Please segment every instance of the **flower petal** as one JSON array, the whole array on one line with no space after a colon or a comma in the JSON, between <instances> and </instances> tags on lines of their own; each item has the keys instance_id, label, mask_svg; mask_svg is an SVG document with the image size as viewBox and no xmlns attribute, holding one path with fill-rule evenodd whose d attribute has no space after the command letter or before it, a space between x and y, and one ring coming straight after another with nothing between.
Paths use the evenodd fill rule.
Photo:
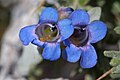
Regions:
<instances>
[{"instance_id":1,"label":"flower petal","mask_svg":"<svg viewBox=\"0 0 120 80\"><path fill-rule=\"evenodd\" d=\"M45 43L46 42L43 42L37 39L34 39L31 43L40 47L43 47Z\"/></svg>"},{"instance_id":2,"label":"flower petal","mask_svg":"<svg viewBox=\"0 0 120 80\"><path fill-rule=\"evenodd\" d=\"M80 59L81 51L82 53L81 49L72 44L70 44L70 45L66 47L62 54L63 58L70 62L76 62Z\"/></svg>"},{"instance_id":3,"label":"flower petal","mask_svg":"<svg viewBox=\"0 0 120 80\"><path fill-rule=\"evenodd\" d=\"M95 50L93 46L92 45L88 45L86 46L85 46L82 48L83 52L82 51L81 57L80 64L82 68L90 68L95 66L97 62L97 55Z\"/></svg>"},{"instance_id":4,"label":"flower petal","mask_svg":"<svg viewBox=\"0 0 120 80\"><path fill-rule=\"evenodd\" d=\"M65 46L69 46L71 43L69 39L65 39L63 42Z\"/></svg>"},{"instance_id":5,"label":"flower petal","mask_svg":"<svg viewBox=\"0 0 120 80\"><path fill-rule=\"evenodd\" d=\"M60 44L58 43L47 43L45 46L45 47L43 51L42 56L44 59L51 60L51 61L59 59L60 57L61 50L60 49Z\"/></svg>"},{"instance_id":6,"label":"flower petal","mask_svg":"<svg viewBox=\"0 0 120 80\"><path fill-rule=\"evenodd\" d=\"M75 10L70 16L71 21L72 19L72 24L75 25L87 25L89 23L90 17L89 19L89 14L85 11L81 9L77 9L79 10Z\"/></svg>"},{"instance_id":7,"label":"flower petal","mask_svg":"<svg viewBox=\"0 0 120 80\"><path fill-rule=\"evenodd\" d=\"M68 38L72 35L74 31L74 27L71 25L71 21L68 19L65 19L61 20L58 22L58 26L60 31L61 38L59 39L64 40Z\"/></svg>"},{"instance_id":8,"label":"flower petal","mask_svg":"<svg viewBox=\"0 0 120 80\"><path fill-rule=\"evenodd\" d=\"M40 17L39 23L44 22L57 22L58 18L58 13L56 9L49 7L48 7L44 9L41 14Z\"/></svg>"},{"instance_id":9,"label":"flower petal","mask_svg":"<svg viewBox=\"0 0 120 80\"><path fill-rule=\"evenodd\" d=\"M69 7L61 7L59 10L60 14L62 12L69 14L70 14L74 11L73 8Z\"/></svg>"},{"instance_id":10,"label":"flower petal","mask_svg":"<svg viewBox=\"0 0 120 80\"><path fill-rule=\"evenodd\" d=\"M72 8L68 7L62 7L58 10L59 14L59 19L63 19L69 17L70 15L74 10Z\"/></svg>"},{"instance_id":11,"label":"flower petal","mask_svg":"<svg viewBox=\"0 0 120 80\"><path fill-rule=\"evenodd\" d=\"M95 43L99 41L105 37L107 30L107 28L105 24L101 21L95 21L93 22L87 26L91 35L90 36L90 41L91 43Z\"/></svg>"},{"instance_id":12,"label":"flower petal","mask_svg":"<svg viewBox=\"0 0 120 80\"><path fill-rule=\"evenodd\" d=\"M36 25L30 25L32 26L27 26L21 29L19 35L20 40L21 40L24 45L28 45L29 43L35 39L36 39L35 31L36 27Z\"/></svg>"}]
</instances>

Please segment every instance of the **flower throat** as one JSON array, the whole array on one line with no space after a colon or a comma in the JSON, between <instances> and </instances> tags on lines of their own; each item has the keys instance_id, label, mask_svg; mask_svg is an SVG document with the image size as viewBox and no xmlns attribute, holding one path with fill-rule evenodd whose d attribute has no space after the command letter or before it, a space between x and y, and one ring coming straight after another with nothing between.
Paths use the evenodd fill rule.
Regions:
<instances>
[{"instance_id":1,"label":"flower throat","mask_svg":"<svg viewBox=\"0 0 120 80\"><path fill-rule=\"evenodd\" d=\"M56 25L55 24L46 23L39 25L36 29L36 33L39 39L40 40L44 42L51 42L49 43L53 42L56 42L59 38L59 32Z\"/></svg>"},{"instance_id":2,"label":"flower throat","mask_svg":"<svg viewBox=\"0 0 120 80\"><path fill-rule=\"evenodd\" d=\"M74 32L72 36L70 37L70 41L75 45L78 47L80 47L81 45L81 47L87 44L89 37L89 36L86 26L81 27L77 26L74 27Z\"/></svg>"}]
</instances>

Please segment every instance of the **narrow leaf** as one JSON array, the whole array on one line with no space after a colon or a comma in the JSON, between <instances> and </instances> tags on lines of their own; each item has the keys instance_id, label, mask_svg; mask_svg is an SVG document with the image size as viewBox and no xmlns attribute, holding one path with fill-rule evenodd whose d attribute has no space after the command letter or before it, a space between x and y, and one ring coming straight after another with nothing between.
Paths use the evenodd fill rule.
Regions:
<instances>
[{"instance_id":1,"label":"narrow leaf","mask_svg":"<svg viewBox=\"0 0 120 80\"><path fill-rule=\"evenodd\" d=\"M120 65L116 66L118 67L113 67L112 72L110 76L113 78L120 78Z\"/></svg>"},{"instance_id":2,"label":"narrow leaf","mask_svg":"<svg viewBox=\"0 0 120 80\"><path fill-rule=\"evenodd\" d=\"M114 58L110 61L110 65L115 66L120 65L120 58Z\"/></svg>"},{"instance_id":3,"label":"narrow leaf","mask_svg":"<svg viewBox=\"0 0 120 80\"><path fill-rule=\"evenodd\" d=\"M104 51L104 55L108 57L115 58L120 58L120 51Z\"/></svg>"},{"instance_id":4,"label":"narrow leaf","mask_svg":"<svg viewBox=\"0 0 120 80\"><path fill-rule=\"evenodd\" d=\"M79 0L80 7L81 6L82 6L88 3L90 1L88 0Z\"/></svg>"},{"instance_id":5,"label":"narrow leaf","mask_svg":"<svg viewBox=\"0 0 120 80\"><path fill-rule=\"evenodd\" d=\"M119 26L115 28L114 29L117 34L120 34L120 26Z\"/></svg>"},{"instance_id":6,"label":"narrow leaf","mask_svg":"<svg viewBox=\"0 0 120 80\"><path fill-rule=\"evenodd\" d=\"M113 78L120 78L120 74L113 74L113 72L110 76Z\"/></svg>"},{"instance_id":7,"label":"narrow leaf","mask_svg":"<svg viewBox=\"0 0 120 80\"><path fill-rule=\"evenodd\" d=\"M120 74L120 65L119 65L115 67L113 67L112 72L112 73L119 74Z\"/></svg>"},{"instance_id":8,"label":"narrow leaf","mask_svg":"<svg viewBox=\"0 0 120 80\"><path fill-rule=\"evenodd\" d=\"M94 21L95 20L99 20L101 15L101 8L99 7L95 7L91 9L88 11L88 13L90 16L90 22Z\"/></svg>"}]
</instances>

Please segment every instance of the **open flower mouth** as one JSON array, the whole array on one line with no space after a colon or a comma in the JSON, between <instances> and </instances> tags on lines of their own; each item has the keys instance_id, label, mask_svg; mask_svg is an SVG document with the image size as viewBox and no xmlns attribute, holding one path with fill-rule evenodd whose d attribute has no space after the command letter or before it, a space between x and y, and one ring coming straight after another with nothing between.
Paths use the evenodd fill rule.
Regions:
<instances>
[{"instance_id":1,"label":"open flower mouth","mask_svg":"<svg viewBox=\"0 0 120 80\"><path fill-rule=\"evenodd\" d=\"M36 29L36 33L39 39L40 40L44 42L51 42L49 43L53 42L57 42L57 41L59 38L60 33L59 32L56 24L46 23L39 25L38 26Z\"/></svg>"},{"instance_id":2,"label":"open flower mouth","mask_svg":"<svg viewBox=\"0 0 120 80\"><path fill-rule=\"evenodd\" d=\"M81 27L75 26L74 28L74 32L70 38L69 38L71 42L72 43L76 46L78 47L82 46L81 47L87 44L89 37L89 35L86 27Z\"/></svg>"}]
</instances>

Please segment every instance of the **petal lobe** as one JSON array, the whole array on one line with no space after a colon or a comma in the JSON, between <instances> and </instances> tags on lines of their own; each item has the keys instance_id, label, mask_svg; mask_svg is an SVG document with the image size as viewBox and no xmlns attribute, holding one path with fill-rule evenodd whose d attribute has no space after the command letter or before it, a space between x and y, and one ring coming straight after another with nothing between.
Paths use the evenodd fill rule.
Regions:
<instances>
[{"instance_id":1,"label":"petal lobe","mask_svg":"<svg viewBox=\"0 0 120 80\"><path fill-rule=\"evenodd\" d=\"M81 49L80 49L74 45L72 44L70 44L70 45L66 47L62 54L63 58L70 62L76 62L80 59L81 53L82 52Z\"/></svg>"},{"instance_id":2,"label":"petal lobe","mask_svg":"<svg viewBox=\"0 0 120 80\"><path fill-rule=\"evenodd\" d=\"M21 40L24 45L28 45L29 43L35 39L36 39L35 31L36 27L36 25L30 25L32 26L27 26L21 29L19 35L20 40Z\"/></svg>"},{"instance_id":3,"label":"petal lobe","mask_svg":"<svg viewBox=\"0 0 120 80\"><path fill-rule=\"evenodd\" d=\"M87 25L89 23L90 17L89 19L89 14L85 11L81 9L77 9L79 10L75 10L70 16L71 21L72 19L72 24L74 25L78 25L82 26L83 25Z\"/></svg>"},{"instance_id":4,"label":"petal lobe","mask_svg":"<svg viewBox=\"0 0 120 80\"><path fill-rule=\"evenodd\" d=\"M88 45L86 46L85 46L82 48L83 52L82 51L81 57L80 64L82 68L91 68L95 66L97 62L97 55L95 50L93 46L92 45Z\"/></svg>"},{"instance_id":5,"label":"petal lobe","mask_svg":"<svg viewBox=\"0 0 120 80\"><path fill-rule=\"evenodd\" d=\"M60 49L60 44L58 43L47 43L45 46L44 50L43 51L42 56L44 59L53 61L59 59L60 57L61 50Z\"/></svg>"},{"instance_id":6,"label":"petal lobe","mask_svg":"<svg viewBox=\"0 0 120 80\"><path fill-rule=\"evenodd\" d=\"M59 39L64 40L70 37L74 31L74 27L72 25L70 20L68 19L62 19L64 20L60 20L57 25L58 25L60 32L61 38Z\"/></svg>"},{"instance_id":7,"label":"petal lobe","mask_svg":"<svg viewBox=\"0 0 120 80\"><path fill-rule=\"evenodd\" d=\"M57 10L51 7L48 7L44 9L41 14L40 17L39 23L52 22L57 22L58 18L58 14Z\"/></svg>"},{"instance_id":8,"label":"petal lobe","mask_svg":"<svg viewBox=\"0 0 120 80\"><path fill-rule=\"evenodd\" d=\"M99 41L105 37L107 31L107 27L106 27L105 23L104 23L101 21L94 21L87 26L89 30L90 36L90 41L91 43L95 43Z\"/></svg>"}]
</instances>

